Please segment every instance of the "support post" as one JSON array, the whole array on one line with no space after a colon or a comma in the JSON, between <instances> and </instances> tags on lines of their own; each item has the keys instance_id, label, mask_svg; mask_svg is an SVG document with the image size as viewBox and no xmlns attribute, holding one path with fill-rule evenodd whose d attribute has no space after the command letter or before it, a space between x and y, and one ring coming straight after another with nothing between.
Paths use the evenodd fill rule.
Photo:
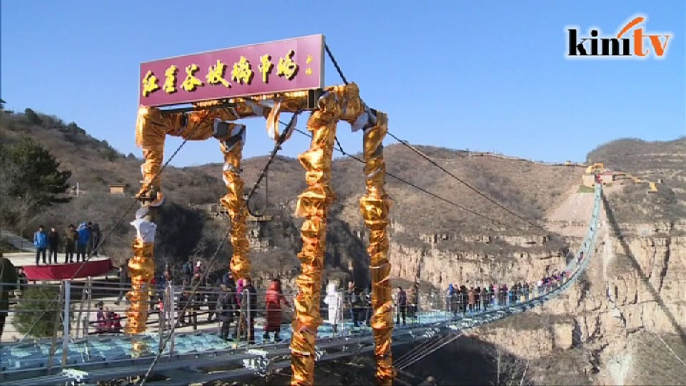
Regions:
<instances>
[{"instance_id":1,"label":"support post","mask_svg":"<svg viewBox=\"0 0 686 386\"><path fill-rule=\"evenodd\" d=\"M64 290L65 293L64 298L63 321L63 334L62 363L62 367L65 367L67 362L69 345L70 330L70 326L71 290L72 281L65 281L65 285Z\"/></svg>"},{"instance_id":2,"label":"support post","mask_svg":"<svg viewBox=\"0 0 686 386\"><path fill-rule=\"evenodd\" d=\"M57 340L58 330L60 323L60 318L61 316L59 312L55 312L55 315L53 327L53 334L51 340L51 344L48 361L47 368L48 370L52 369L53 361L57 346ZM58 304L61 305L63 304L65 291L65 282L63 281L60 285L60 289L59 293Z\"/></svg>"},{"instance_id":3,"label":"support post","mask_svg":"<svg viewBox=\"0 0 686 386\"><path fill-rule=\"evenodd\" d=\"M364 130L364 171L366 178L366 195L360 199L360 210L369 231L369 243L368 252L371 258L370 266L372 285L372 302L373 314L371 322L375 344L375 355L377 363L376 377L378 385L391 386L395 375L392 363L391 344L393 325L393 313L392 290L390 279L391 265L388 258L389 244L387 229L389 223L388 216L393 202L384 190L386 167L383 157L383 147L382 142L387 132L387 115L376 111L376 125Z\"/></svg>"},{"instance_id":4,"label":"support post","mask_svg":"<svg viewBox=\"0 0 686 386\"><path fill-rule=\"evenodd\" d=\"M243 146L245 142L245 126L230 123L222 122L226 126L227 140L220 140L220 147L224 156L223 179L229 192L220 200L222 205L227 209L231 220L230 239L233 249L233 254L230 264L231 271L235 280L249 278L251 268L248 254L249 248L249 240L247 236L247 224L248 210L243 199L244 183L240 175Z\"/></svg>"},{"instance_id":5,"label":"support post","mask_svg":"<svg viewBox=\"0 0 686 386\"><path fill-rule=\"evenodd\" d=\"M301 229L303 244L302 251L297 255L301 262L301 273L296 281L300 291L293 301L296 314L293 323L293 333L290 347L292 354L292 377L291 384L295 386L314 385L315 342L318 327L321 323L320 313L321 279L324 258L327 212L330 205L335 199L335 195L330 185L331 177L331 167L337 120L340 114L337 97L330 93L319 99L319 110L313 112L308 121L307 128L312 134L311 148L299 156L299 160L307 172L306 177L308 187L298 198L296 215L305 219Z\"/></svg>"},{"instance_id":6,"label":"support post","mask_svg":"<svg viewBox=\"0 0 686 386\"><path fill-rule=\"evenodd\" d=\"M136 228L136 236L132 245L133 255L128 264L132 289L125 296L131 302L126 312L127 321L124 331L128 334L137 334L145 332L149 309L149 303L147 285L152 280L154 273L154 239L156 231L156 219L158 208L163 202L163 198L160 188L160 178L159 174L162 167L165 135L164 126L156 120L159 110L140 107L138 115L136 138L137 145L142 148L145 161L141 168L143 178L141 191L136 195L141 203L140 209L136 212L135 219L131 224Z\"/></svg>"}]
</instances>

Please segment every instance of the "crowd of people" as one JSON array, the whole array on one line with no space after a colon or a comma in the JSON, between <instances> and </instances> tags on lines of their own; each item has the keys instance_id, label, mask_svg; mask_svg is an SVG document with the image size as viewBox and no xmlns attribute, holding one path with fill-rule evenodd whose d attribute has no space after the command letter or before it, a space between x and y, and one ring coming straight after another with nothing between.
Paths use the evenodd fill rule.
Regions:
<instances>
[{"instance_id":1,"label":"crowd of people","mask_svg":"<svg viewBox=\"0 0 686 386\"><path fill-rule=\"evenodd\" d=\"M205 275L203 263L190 260L182 266L183 279L181 286L173 285L171 272L167 267L159 277L153 278L149 292L149 305L151 311L159 312L161 321L170 329L172 321L178 318L179 326L191 326L197 330L199 316L206 313L208 322L217 321L221 324L220 335L225 341L240 340L255 341L255 323L258 316L265 316L264 340L280 341L281 326L283 322L283 306L290 307L279 279L273 279L269 283L263 299L258 299L258 293L251 278L234 280L229 270L220 277L215 274ZM517 282L510 286L503 284L491 284L481 287L449 284L445 296L444 311L457 315L483 311L493 307L508 305L526 301L549 292L569 279L569 272L564 271L545 276L535 283ZM343 321L350 321L354 327L369 326L372 314L371 299L371 284L364 290L349 281L346 290L339 289L337 281L330 281L322 298L324 307L328 314L328 322L336 333ZM396 325L406 325L407 319L416 320L420 310L420 296L419 285L415 282L406 290L399 285L393 295ZM99 302L97 308L96 333L121 333L121 317ZM121 289L115 305L119 305L130 288L127 261L119 267ZM429 301L428 308L435 310L440 309L440 298L434 290L422 298ZM178 300L172 302L173 292L179 291ZM21 268L13 281L21 281ZM89 229L87 224L82 224L81 229ZM578 263L583 259L583 254L579 254ZM201 289L192 293L196 285Z\"/></svg>"},{"instance_id":2,"label":"crowd of people","mask_svg":"<svg viewBox=\"0 0 686 386\"><path fill-rule=\"evenodd\" d=\"M506 306L517 303L527 301L547 293L561 285L569 279L570 274L563 270L544 277L535 283L526 283L518 282L509 287L505 284L498 285L491 284L483 287L477 286L476 288L449 284L446 292L445 301L445 310L451 312L455 315L459 313L479 312L495 306ZM583 251L579 255L577 262L580 263L583 258Z\"/></svg>"},{"instance_id":3,"label":"crowd of people","mask_svg":"<svg viewBox=\"0 0 686 386\"><path fill-rule=\"evenodd\" d=\"M104 307L104 303L101 301L96 304L98 310L96 316L97 320L96 329L96 333L103 333L107 332L114 333L120 333L122 329L121 322L121 317L117 312L111 311L108 307Z\"/></svg>"},{"instance_id":4,"label":"crowd of people","mask_svg":"<svg viewBox=\"0 0 686 386\"><path fill-rule=\"evenodd\" d=\"M171 328L172 321L178 317L179 326L191 326L198 329L198 316L207 314L207 322L219 321L221 325L220 330L222 339L229 341L239 339L254 343L255 339L254 327L259 311L263 311L266 321L263 338L268 341L273 336L274 341L279 341L283 316L282 306L290 306L283 293L280 279L275 279L270 282L261 305L259 301L255 286L250 278L234 280L230 270L220 277L214 274L204 275L205 269L201 262L194 263L190 260L182 266L183 280L180 286L174 285L170 270L166 267L160 277L152 279L149 295L149 304L151 311L159 312L161 319L167 328ZM118 299L114 303L119 306L129 288L128 264L124 263L119 268L120 284L121 288ZM172 296L172 287L175 292L179 291L178 300L169 305ZM194 294L193 290L197 285L199 289Z\"/></svg>"},{"instance_id":5,"label":"crowd of people","mask_svg":"<svg viewBox=\"0 0 686 386\"><path fill-rule=\"evenodd\" d=\"M370 326L371 315L371 285L364 289L356 286L354 282L348 282L348 288L342 291L338 289L338 283L335 281L330 281L327 285L326 292L322 302L327 306L328 318L328 322L332 325L334 332L338 332L338 326L345 320L351 320L354 328L365 326Z\"/></svg>"},{"instance_id":6,"label":"crowd of people","mask_svg":"<svg viewBox=\"0 0 686 386\"><path fill-rule=\"evenodd\" d=\"M65 254L64 263L74 263L74 254L76 254L76 262L85 261L87 255L97 256L100 242L102 235L98 224L90 222L86 223L84 222L77 229L73 224L69 225L63 236L52 226L50 232L46 232L44 226L40 225L38 229L34 234L33 243L36 248L36 265L40 265L41 257L43 265L58 264L57 252L62 248Z\"/></svg>"}]
</instances>

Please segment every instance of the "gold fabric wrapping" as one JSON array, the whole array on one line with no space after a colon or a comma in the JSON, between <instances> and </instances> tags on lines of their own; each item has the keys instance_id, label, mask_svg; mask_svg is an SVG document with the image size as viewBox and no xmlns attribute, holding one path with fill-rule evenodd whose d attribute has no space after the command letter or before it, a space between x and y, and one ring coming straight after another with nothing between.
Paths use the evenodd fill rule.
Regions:
<instances>
[{"instance_id":1,"label":"gold fabric wrapping","mask_svg":"<svg viewBox=\"0 0 686 386\"><path fill-rule=\"evenodd\" d=\"M145 332L148 315L149 305L149 294L147 288L153 277L155 265L154 263L153 250L154 245L150 243L144 243L143 240L137 237L132 246L134 256L129 261L129 275L132 287L130 292L128 292L127 297L131 302L126 312L127 318L127 322L124 331L128 334L137 334Z\"/></svg>"},{"instance_id":2,"label":"gold fabric wrapping","mask_svg":"<svg viewBox=\"0 0 686 386\"><path fill-rule=\"evenodd\" d=\"M241 165L243 142L239 140L230 149L225 142L220 142L220 146L224 156L225 164L223 173L228 192L221 200L222 205L228 210L232 225L230 232L230 240L233 247L233 255L230 264L230 268L233 274L234 280L249 278L251 268L248 254L249 248L249 241L247 235L247 219L248 213L247 209L244 205L244 183L239 173Z\"/></svg>"},{"instance_id":3,"label":"gold fabric wrapping","mask_svg":"<svg viewBox=\"0 0 686 386\"><path fill-rule=\"evenodd\" d=\"M360 211L370 232L368 252L371 258L370 265L372 284L372 301L373 315L371 321L375 343L375 355L377 362L376 378L379 385L391 386L395 373L392 365L391 342L393 323L393 308L390 278L391 265L388 259L389 245L387 229L389 212L393 202L384 190L386 169L385 162L383 158L382 142L387 132L387 115L377 111L377 125L364 131L364 153L367 194L360 199Z\"/></svg>"},{"instance_id":4,"label":"gold fabric wrapping","mask_svg":"<svg viewBox=\"0 0 686 386\"><path fill-rule=\"evenodd\" d=\"M142 206L147 207L146 220L153 223L157 208L162 202L163 198L160 189L160 172L163 160L164 144L167 128L163 125L168 125L173 122L162 122L159 110L141 107L138 112L136 132L136 144L142 148L145 161L141 168L141 172L143 177L141 190L137 196L141 200ZM126 334L137 334L145 332L148 315L149 303L148 285L153 278L155 266L154 261L154 244L144 242L143 238L137 235L132 245L133 256L128 262L131 291L126 294L130 304L126 312L127 320L124 330Z\"/></svg>"},{"instance_id":5,"label":"gold fabric wrapping","mask_svg":"<svg viewBox=\"0 0 686 386\"><path fill-rule=\"evenodd\" d=\"M164 152L164 144L166 135L178 136L190 140L206 140L214 135L214 119L217 118L224 121L260 115L265 116L269 112L254 103L242 102L233 107L204 109L187 113L164 113L157 108L139 107L136 128L136 143L143 151L145 161L141 169L143 177L142 185L137 197L148 210L144 220L154 224L157 208L164 200L160 189L161 179L159 174L162 167ZM148 285L154 275L154 244L145 242L138 235L133 244L133 257L129 262L129 271L132 287L127 296L131 303L126 313L128 317L125 332L130 335L145 332L149 306ZM232 239L234 250L247 259L247 238L242 238L246 240L237 243ZM238 273L249 272L249 264L245 264L244 259L239 259L242 263L237 266ZM242 206L242 182L239 177L238 184L235 188ZM245 233L245 226L234 227L234 234ZM237 148L239 163L242 145ZM210 106L197 106L203 108Z\"/></svg>"},{"instance_id":6,"label":"gold fabric wrapping","mask_svg":"<svg viewBox=\"0 0 686 386\"><path fill-rule=\"evenodd\" d=\"M314 385L315 342L318 327L321 323L320 310L321 274L323 267L325 244L327 209L335 199L335 195L330 186L332 157L338 112L338 107L335 102L335 98L331 93L326 101L320 105L320 110L313 112L308 121L307 128L312 134L311 148L298 157L305 170L308 187L298 198L296 215L305 218L301 231L303 242L302 251L297 255L301 262L302 272L296 281L300 291L294 300L296 314L293 323L293 333L291 341L292 361L292 385Z\"/></svg>"},{"instance_id":7,"label":"gold fabric wrapping","mask_svg":"<svg viewBox=\"0 0 686 386\"><path fill-rule=\"evenodd\" d=\"M298 157L306 172L306 180L308 187L298 198L295 215L306 218L301 229L303 244L302 251L297 255L301 262L301 272L296 282L300 290L294 301L294 306L296 313L293 323L293 333L290 346L292 354L292 386L314 385L315 344L318 327L321 323L320 310L321 286L321 277L324 261L327 214L329 206L335 199L335 194L330 186L331 178L331 168L337 121L342 119L354 121L361 112L359 108L355 110L355 94L359 101L359 93L356 85L329 88L318 102L318 110L314 111L308 120L307 127L312 134L311 148Z\"/></svg>"}]
</instances>

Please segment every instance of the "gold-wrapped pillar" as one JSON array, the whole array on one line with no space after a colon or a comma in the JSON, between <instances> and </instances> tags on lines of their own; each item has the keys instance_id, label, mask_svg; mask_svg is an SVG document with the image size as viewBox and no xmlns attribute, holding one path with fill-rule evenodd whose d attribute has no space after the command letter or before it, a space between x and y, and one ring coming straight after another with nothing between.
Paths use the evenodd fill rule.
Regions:
<instances>
[{"instance_id":1,"label":"gold-wrapped pillar","mask_svg":"<svg viewBox=\"0 0 686 386\"><path fill-rule=\"evenodd\" d=\"M378 385L391 386L395 373L392 365L391 344L393 325L393 308L390 278L391 265L388 258L389 244L387 229L389 212L393 202L384 190L386 169L385 162L383 158L383 147L382 142L387 132L387 117L385 113L376 112L376 125L364 130L364 159L366 163L364 169L367 193L360 199L360 209L366 225L370 232L368 252L371 258L370 265L372 284L372 301L373 315L371 321L375 343L375 355L377 363L376 377Z\"/></svg>"},{"instance_id":2,"label":"gold-wrapped pillar","mask_svg":"<svg viewBox=\"0 0 686 386\"><path fill-rule=\"evenodd\" d=\"M301 229L303 244L302 251L297 255L301 262L301 273L297 279L299 292L293 302L296 313L293 323L293 333L290 346L292 354L292 385L314 385L315 342L318 327L321 323L320 309L321 276L324 259L327 213L329 205L335 200L335 195L330 185L331 177L331 167L337 120L340 114L336 93L327 93L319 101L319 109L313 112L308 121L307 128L312 134L311 148L298 157L306 172L306 179L308 186L298 198L296 215L305 219Z\"/></svg>"},{"instance_id":3,"label":"gold-wrapped pillar","mask_svg":"<svg viewBox=\"0 0 686 386\"><path fill-rule=\"evenodd\" d=\"M164 200L161 190L161 178L160 174L163 162L165 135L180 136L189 140L203 140L215 135L215 126L212 119L229 115L227 111L218 109L212 110L195 111L189 114L175 114L163 113L158 108L139 107L136 129L136 143L142 150L145 161L141 168L142 178L142 185L137 197L142 206L136 213L135 220L131 223L136 229L137 234L132 245L133 256L129 261L129 275L131 282L131 291L126 294L130 304L126 312L127 322L124 331L128 334L137 334L145 332L150 303L149 284L153 277L155 268L154 259L154 240L157 226L156 221L157 213Z\"/></svg>"},{"instance_id":4,"label":"gold-wrapped pillar","mask_svg":"<svg viewBox=\"0 0 686 386\"><path fill-rule=\"evenodd\" d=\"M229 192L221 200L222 205L228 210L231 221L230 239L233 247L233 255L230 264L234 279L244 279L250 277L250 263L248 255L249 247L249 241L247 235L247 221L248 211L244 203L244 182L240 176L242 151L245 140L245 127L241 125L229 124L229 138L219 143L224 156L223 179Z\"/></svg>"},{"instance_id":5,"label":"gold-wrapped pillar","mask_svg":"<svg viewBox=\"0 0 686 386\"><path fill-rule=\"evenodd\" d=\"M126 313L127 317L125 332L130 335L145 332L149 306L148 285L153 278L155 266L154 261L154 239L157 225L155 220L159 206L163 203L163 196L160 189L161 179L160 174L163 161L165 135L178 136L188 140L203 140L213 137L223 140L228 140L237 125L228 124L228 133L219 129L219 122L245 117L268 115L268 109L252 101L243 101L232 107L213 108L215 101L196 103L198 110L187 113L175 113L163 112L155 107L139 107L136 129L136 144L142 149L145 161L141 168L143 179L141 189L137 195L141 205L132 224L136 228L137 234L132 246L133 256L129 261L129 274L131 281L131 291L126 295L131 303ZM242 184L237 194L242 203ZM242 143L237 151L239 159Z\"/></svg>"},{"instance_id":6,"label":"gold-wrapped pillar","mask_svg":"<svg viewBox=\"0 0 686 386\"><path fill-rule=\"evenodd\" d=\"M128 264L128 272L131 282L131 291L126 294L130 304L126 312L127 320L124 330L126 334L138 334L145 331L149 307L148 285L152 280L154 273L154 238L156 230L155 220L158 208L163 203L163 197L160 190L160 178L159 173L162 166L166 126L170 122L164 122L157 109L141 107L138 113L136 136L136 144L142 148L145 161L141 168L143 178L141 190L136 197L141 201L141 207L136 213L135 220L131 223L136 229L137 234L132 245L133 255Z\"/></svg>"}]
</instances>

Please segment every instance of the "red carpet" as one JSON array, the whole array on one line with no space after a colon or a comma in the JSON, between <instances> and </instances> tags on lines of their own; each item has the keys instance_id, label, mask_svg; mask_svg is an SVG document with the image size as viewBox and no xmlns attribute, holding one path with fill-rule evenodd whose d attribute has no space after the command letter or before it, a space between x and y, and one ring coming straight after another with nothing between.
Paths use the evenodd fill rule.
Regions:
<instances>
[{"instance_id":1,"label":"red carpet","mask_svg":"<svg viewBox=\"0 0 686 386\"><path fill-rule=\"evenodd\" d=\"M51 280L62 280L74 278L83 278L91 276L100 276L104 275L113 269L112 259L88 261L83 268L78 273L78 275L74 276L82 263L76 263L52 265L28 266L23 266L26 276L29 281Z\"/></svg>"}]
</instances>

